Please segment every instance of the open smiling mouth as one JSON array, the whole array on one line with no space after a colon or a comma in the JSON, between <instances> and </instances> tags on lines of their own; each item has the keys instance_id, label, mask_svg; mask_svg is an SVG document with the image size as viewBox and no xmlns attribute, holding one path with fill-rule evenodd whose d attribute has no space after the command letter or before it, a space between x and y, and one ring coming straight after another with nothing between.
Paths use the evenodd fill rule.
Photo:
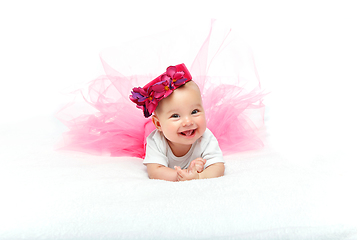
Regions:
<instances>
[{"instance_id":1,"label":"open smiling mouth","mask_svg":"<svg viewBox=\"0 0 360 240\"><path fill-rule=\"evenodd\" d=\"M189 136L193 136L195 134L195 130L197 129L191 129L193 130L189 130L181 132L180 133L181 135L189 137Z\"/></svg>"}]
</instances>

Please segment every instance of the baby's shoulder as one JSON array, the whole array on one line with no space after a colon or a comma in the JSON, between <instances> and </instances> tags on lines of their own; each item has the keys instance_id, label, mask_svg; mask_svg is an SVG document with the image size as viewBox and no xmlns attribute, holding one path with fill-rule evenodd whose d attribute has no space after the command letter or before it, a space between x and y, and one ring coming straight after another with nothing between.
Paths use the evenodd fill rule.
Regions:
<instances>
[{"instance_id":1,"label":"baby's shoulder","mask_svg":"<svg viewBox=\"0 0 360 240\"><path fill-rule=\"evenodd\" d=\"M206 147L209 143L210 142L215 140L216 142L216 139L212 132L207 128L206 129L204 133L201 138L200 138L198 143L199 143L201 147Z\"/></svg>"},{"instance_id":2,"label":"baby's shoulder","mask_svg":"<svg viewBox=\"0 0 360 240\"><path fill-rule=\"evenodd\" d=\"M203 140L208 140L212 138L216 138L215 137L211 131L207 128L206 129L203 135L202 136L201 140L205 141Z\"/></svg>"},{"instance_id":3,"label":"baby's shoulder","mask_svg":"<svg viewBox=\"0 0 360 240\"><path fill-rule=\"evenodd\" d=\"M147 138L147 145L153 145L157 147L159 149L166 150L166 140L162 133L156 129L150 133Z\"/></svg>"}]
</instances>

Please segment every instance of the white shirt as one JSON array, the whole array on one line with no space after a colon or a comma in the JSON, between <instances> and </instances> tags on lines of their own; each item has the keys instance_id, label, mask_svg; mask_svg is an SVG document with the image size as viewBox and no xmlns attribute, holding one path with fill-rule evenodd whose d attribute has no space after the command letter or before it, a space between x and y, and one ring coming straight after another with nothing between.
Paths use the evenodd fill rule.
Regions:
<instances>
[{"instance_id":1,"label":"white shirt","mask_svg":"<svg viewBox=\"0 0 360 240\"><path fill-rule=\"evenodd\" d=\"M183 169L189 167L191 161L196 159L200 157L206 160L205 168L215 163L221 162L224 163L223 156L221 150L215 137L209 129L206 129L202 137L201 137L193 143L190 149L184 156L180 157L176 157L173 153L166 139L162 133L158 130L154 130L147 138L146 154L144 159L143 164L154 163L162 165L170 168L174 168L174 166L178 166Z\"/></svg>"}]
</instances>

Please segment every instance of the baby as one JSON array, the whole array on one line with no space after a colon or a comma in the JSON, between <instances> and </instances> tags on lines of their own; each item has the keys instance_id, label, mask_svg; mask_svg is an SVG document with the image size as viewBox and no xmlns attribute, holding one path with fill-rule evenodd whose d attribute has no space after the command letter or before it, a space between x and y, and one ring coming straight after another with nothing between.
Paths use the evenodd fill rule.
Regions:
<instances>
[{"instance_id":1,"label":"baby","mask_svg":"<svg viewBox=\"0 0 360 240\"><path fill-rule=\"evenodd\" d=\"M152 81L143 88L134 88L130 99L137 104L139 108L143 109L145 117L149 117L153 112L152 121L156 128L147 138L146 155L143 163L147 166L147 171L150 179L159 179L171 181L182 181L195 179L212 178L223 176L225 170L223 157L217 141L213 134L206 127L206 120L200 91L195 82L191 81L191 76L184 64L175 66L170 66L165 73Z\"/></svg>"}]
</instances>

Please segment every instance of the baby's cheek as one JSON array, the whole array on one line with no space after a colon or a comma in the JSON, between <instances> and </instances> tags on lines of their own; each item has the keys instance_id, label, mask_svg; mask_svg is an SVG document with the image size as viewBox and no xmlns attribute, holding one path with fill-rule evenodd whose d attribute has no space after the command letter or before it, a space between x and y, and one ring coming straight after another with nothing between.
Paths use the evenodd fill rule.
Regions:
<instances>
[{"instance_id":1,"label":"baby's cheek","mask_svg":"<svg viewBox=\"0 0 360 240\"><path fill-rule=\"evenodd\" d=\"M177 128L176 128L173 126L167 126L164 130L163 128L163 133L166 139L167 139L171 141L173 137L177 135Z\"/></svg>"},{"instance_id":2,"label":"baby's cheek","mask_svg":"<svg viewBox=\"0 0 360 240\"><path fill-rule=\"evenodd\" d=\"M201 125L202 131L205 131L206 127L207 123L206 125L206 121L205 117L204 117L201 122Z\"/></svg>"}]
</instances>

